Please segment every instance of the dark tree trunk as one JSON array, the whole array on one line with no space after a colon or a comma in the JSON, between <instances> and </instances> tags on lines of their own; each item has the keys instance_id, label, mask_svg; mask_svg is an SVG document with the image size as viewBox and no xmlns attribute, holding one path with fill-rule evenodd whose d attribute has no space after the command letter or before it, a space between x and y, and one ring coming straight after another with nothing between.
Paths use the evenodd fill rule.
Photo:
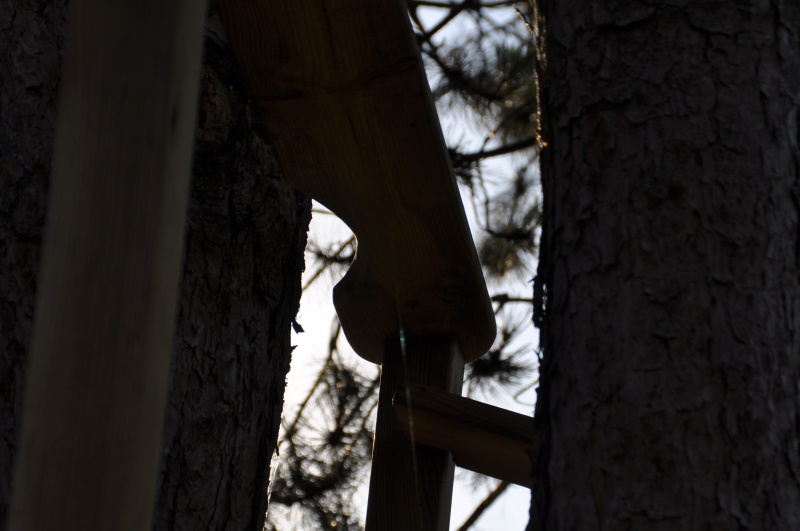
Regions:
<instances>
[{"instance_id":1,"label":"dark tree trunk","mask_svg":"<svg viewBox=\"0 0 800 531\"><path fill-rule=\"evenodd\" d=\"M224 39L212 17L207 33L205 66L187 228L184 267L164 439L164 454L154 526L160 529L262 529L270 461L276 443L286 375L290 360L289 328L299 304L301 271L310 207L308 199L284 186L270 149L258 132L240 74ZM66 9L64 3L29 0L1 4L0 13L0 301L0 528L4 527L24 383L26 353L29 346L40 248L46 207Z\"/></svg>"},{"instance_id":2,"label":"dark tree trunk","mask_svg":"<svg viewBox=\"0 0 800 531\"><path fill-rule=\"evenodd\" d=\"M43 228L45 220L57 107L57 95L64 38L66 8L63 2L29 1L0 2L0 130L0 528L5 528L11 485L12 464L16 451L16 439L19 432L26 367L26 355L30 344Z\"/></svg>"},{"instance_id":3,"label":"dark tree trunk","mask_svg":"<svg viewBox=\"0 0 800 531\"><path fill-rule=\"evenodd\" d=\"M545 149L541 157L545 204L544 246L540 272L547 292L542 337L544 353L536 415L533 496L530 529L800 529L800 284L798 106L800 99L800 4L793 2L671 2L572 0L540 0L546 38L546 63L542 69Z\"/></svg>"},{"instance_id":4,"label":"dark tree trunk","mask_svg":"<svg viewBox=\"0 0 800 531\"><path fill-rule=\"evenodd\" d=\"M186 240L186 251L165 430L163 470L155 528L165 530L230 529L262 530L266 508L270 460L275 452L291 351L289 330L298 308L310 205L303 195L284 186L271 151L258 131L243 80L221 29L207 33L204 74Z\"/></svg>"}]
</instances>

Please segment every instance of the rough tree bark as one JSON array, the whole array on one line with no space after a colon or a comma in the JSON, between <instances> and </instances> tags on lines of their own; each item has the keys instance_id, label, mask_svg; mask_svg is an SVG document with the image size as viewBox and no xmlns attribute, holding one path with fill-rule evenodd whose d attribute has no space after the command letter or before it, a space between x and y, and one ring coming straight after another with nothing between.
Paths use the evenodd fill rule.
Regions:
<instances>
[{"instance_id":1,"label":"rough tree bark","mask_svg":"<svg viewBox=\"0 0 800 531\"><path fill-rule=\"evenodd\" d=\"M310 216L310 200L282 184L279 170L270 149L259 131L242 77L216 17L210 17L206 41L205 62L186 241L186 251L164 438L164 455L160 495L154 528L167 530L224 529L262 529L265 515L270 462L276 447L291 349L289 331L299 306L306 233Z\"/></svg>"},{"instance_id":2,"label":"rough tree bark","mask_svg":"<svg viewBox=\"0 0 800 531\"><path fill-rule=\"evenodd\" d=\"M542 64L544 139L548 145L541 155L545 203L544 245L540 271L546 302L542 334L544 352L537 409L531 529L800 529L800 283L798 107L800 100L800 6L795 2L652 2L641 0L539 0L546 45L546 64Z\"/></svg>"},{"instance_id":3,"label":"rough tree bark","mask_svg":"<svg viewBox=\"0 0 800 531\"><path fill-rule=\"evenodd\" d=\"M20 425L27 351L30 345L37 276L40 258L42 228L45 221L48 187L55 126L57 95L64 36L66 10L64 2L31 1L0 3L0 528L5 528L7 509L10 497L12 461L16 452L16 440Z\"/></svg>"},{"instance_id":4,"label":"rough tree bark","mask_svg":"<svg viewBox=\"0 0 800 531\"><path fill-rule=\"evenodd\" d=\"M270 149L257 128L243 83L225 39L212 16L206 36L206 54L185 247L184 267L163 446L164 453L154 527L160 529L262 529L270 461L276 444L286 376L290 358L289 329L298 308L303 257L310 207L308 199L284 186ZM0 528L4 528L24 384L26 351L29 345L42 229L44 224L66 8L64 2L22 0L0 5L0 215L0 494Z\"/></svg>"}]
</instances>

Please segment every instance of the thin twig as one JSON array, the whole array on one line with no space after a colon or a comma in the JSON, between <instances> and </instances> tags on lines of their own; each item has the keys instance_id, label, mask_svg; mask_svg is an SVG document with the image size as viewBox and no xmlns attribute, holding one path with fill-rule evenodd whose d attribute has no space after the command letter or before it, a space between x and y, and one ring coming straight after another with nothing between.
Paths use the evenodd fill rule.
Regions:
<instances>
[{"instance_id":1,"label":"thin twig","mask_svg":"<svg viewBox=\"0 0 800 531\"><path fill-rule=\"evenodd\" d=\"M534 136L512 143L508 144L489 150L484 150L477 152L458 155L458 161L472 162L492 157L505 155L519 151L523 149L529 148L537 145L538 138Z\"/></svg>"},{"instance_id":2,"label":"thin twig","mask_svg":"<svg viewBox=\"0 0 800 531\"><path fill-rule=\"evenodd\" d=\"M466 531L476 523L477 521L483 514L500 496L510 485L510 483L506 481L501 481L497 486L476 508L470 516L458 530L459 531Z\"/></svg>"},{"instance_id":3,"label":"thin twig","mask_svg":"<svg viewBox=\"0 0 800 531\"><path fill-rule=\"evenodd\" d=\"M332 262L325 260L321 265L306 282L302 289L304 291L314 282L318 279L321 274L329 268ZM329 255L330 258L335 258L340 257L343 252L355 241L355 236L351 235L333 254Z\"/></svg>"}]
</instances>

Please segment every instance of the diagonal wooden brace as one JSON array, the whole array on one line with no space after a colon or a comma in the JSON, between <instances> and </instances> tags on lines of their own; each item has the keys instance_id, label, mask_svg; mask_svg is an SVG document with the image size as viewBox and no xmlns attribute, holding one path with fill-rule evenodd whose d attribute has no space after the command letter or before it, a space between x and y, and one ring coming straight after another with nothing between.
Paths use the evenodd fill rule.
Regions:
<instances>
[{"instance_id":1,"label":"diagonal wooden brace","mask_svg":"<svg viewBox=\"0 0 800 531\"><path fill-rule=\"evenodd\" d=\"M411 384L397 389L393 401L394 410L407 436L411 437L411 424L413 418L413 435L416 443L450 452L458 466L505 481L530 488L531 464L529 452L532 442L533 419L527 416L430 387Z\"/></svg>"}]
</instances>

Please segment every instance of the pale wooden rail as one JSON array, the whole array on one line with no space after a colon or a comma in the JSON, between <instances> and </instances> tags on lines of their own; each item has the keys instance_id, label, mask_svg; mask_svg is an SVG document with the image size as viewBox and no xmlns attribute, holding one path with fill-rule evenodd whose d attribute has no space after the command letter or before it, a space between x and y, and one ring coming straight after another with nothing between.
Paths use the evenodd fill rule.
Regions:
<instances>
[{"instance_id":1,"label":"pale wooden rail","mask_svg":"<svg viewBox=\"0 0 800 531\"><path fill-rule=\"evenodd\" d=\"M361 357L383 365L367 519L367 530L401 529L445 531L448 527L454 467L449 452L410 444L391 410L391 397L398 384L415 383L459 394L464 362L474 361L491 347L496 334L494 316L407 11L403 0L219 0L215 3L244 73L258 114L288 182L312 196L341 217L355 233L358 243L357 256L343 280L334 289L334 303L347 340ZM405 363L391 339L403 334L408 337Z\"/></svg>"},{"instance_id":2,"label":"pale wooden rail","mask_svg":"<svg viewBox=\"0 0 800 531\"><path fill-rule=\"evenodd\" d=\"M138 531L151 528L152 506L156 497L158 465L177 295L200 72L206 4L191 0L71 0L50 193L23 418L8 527L13 531L70 530L95 531Z\"/></svg>"}]
</instances>

